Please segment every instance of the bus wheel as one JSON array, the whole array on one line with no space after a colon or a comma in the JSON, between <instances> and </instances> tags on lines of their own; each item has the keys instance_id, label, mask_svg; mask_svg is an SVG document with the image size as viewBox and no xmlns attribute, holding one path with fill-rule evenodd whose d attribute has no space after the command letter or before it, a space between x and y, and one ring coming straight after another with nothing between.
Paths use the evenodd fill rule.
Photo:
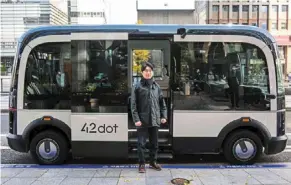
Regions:
<instances>
[{"instance_id":1,"label":"bus wheel","mask_svg":"<svg viewBox=\"0 0 291 185\"><path fill-rule=\"evenodd\" d=\"M242 130L244 131L239 131L232 133L227 139L226 137L226 141L224 144L223 152L226 159L228 161L232 164L245 165L249 165L255 163L257 159L261 156L263 148L261 140L256 134L252 132L247 130Z\"/></svg>"},{"instance_id":2,"label":"bus wheel","mask_svg":"<svg viewBox=\"0 0 291 185\"><path fill-rule=\"evenodd\" d=\"M66 138L61 134L57 132L50 130L46 131L44 131L37 134L32 140L30 144L30 151L33 158L40 164L52 165L53 164L63 164L64 162L67 158L69 150L68 144Z\"/></svg>"}]
</instances>

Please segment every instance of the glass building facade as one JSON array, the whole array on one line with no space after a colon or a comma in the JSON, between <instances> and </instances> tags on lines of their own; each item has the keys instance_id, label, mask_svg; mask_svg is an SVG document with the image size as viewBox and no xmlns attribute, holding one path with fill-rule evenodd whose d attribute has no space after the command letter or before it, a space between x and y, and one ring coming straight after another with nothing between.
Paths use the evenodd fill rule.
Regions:
<instances>
[{"instance_id":1,"label":"glass building facade","mask_svg":"<svg viewBox=\"0 0 291 185\"><path fill-rule=\"evenodd\" d=\"M1 0L0 8L1 10L0 19L1 17L1 34L0 38L1 42L1 75L8 75L11 71L13 63L17 40L23 33L30 29L38 26L47 25L57 25L68 24L68 16L66 12L60 10L54 3L49 0L27 0L23 1L17 0L18 1L6 0Z\"/></svg>"}]
</instances>

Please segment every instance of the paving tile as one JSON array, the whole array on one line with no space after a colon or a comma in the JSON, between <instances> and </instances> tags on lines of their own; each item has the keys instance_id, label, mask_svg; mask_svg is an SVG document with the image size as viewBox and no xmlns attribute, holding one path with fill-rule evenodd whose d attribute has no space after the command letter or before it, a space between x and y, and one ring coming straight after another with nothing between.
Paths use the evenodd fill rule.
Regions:
<instances>
[{"instance_id":1,"label":"paving tile","mask_svg":"<svg viewBox=\"0 0 291 185\"><path fill-rule=\"evenodd\" d=\"M109 169L106 174L106 177L119 177L121 173L122 169Z\"/></svg>"},{"instance_id":2,"label":"paving tile","mask_svg":"<svg viewBox=\"0 0 291 185\"><path fill-rule=\"evenodd\" d=\"M38 178L19 178L13 177L15 178L12 178L3 184L6 185L30 185Z\"/></svg>"},{"instance_id":3,"label":"paving tile","mask_svg":"<svg viewBox=\"0 0 291 185\"><path fill-rule=\"evenodd\" d=\"M43 177L39 178L30 185L59 185L61 182L62 181L66 178L64 177L48 178L41 178Z\"/></svg>"},{"instance_id":4,"label":"paving tile","mask_svg":"<svg viewBox=\"0 0 291 185\"><path fill-rule=\"evenodd\" d=\"M11 178L1 178L0 180L1 184L2 184L9 180Z\"/></svg>"},{"instance_id":5,"label":"paving tile","mask_svg":"<svg viewBox=\"0 0 291 185\"><path fill-rule=\"evenodd\" d=\"M220 173L225 176L249 176L249 175L245 170L241 169L223 169L219 170Z\"/></svg>"},{"instance_id":6,"label":"paving tile","mask_svg":"<svg viewBox=\"0 0 291 185\"><path fill-rule=\"evenodd\" d=\"M88 185L91 179L92 178L74 178L68 177L64 179L60 184L61 185Z\"/></svg>"},{"instance_id":7,"label":"paving tile","mask_svg":"<svg viewBox=\"0 0 291 185\"><path fill-rule=\"evenodd\" d=\"M73 170L74 169L47 169L49 170L40 177L46 178L53 177L68 177L69 175Z\"/></svg>"},{"instance_id":8,"label":"paving tile","mask_svg":"<svg viewBox=\"0 0 291 185\"><path fill-rule=\"evenodd\" d=\"M171 184L172 177L168 177L170 176L166 177L150 177L146 178L146 184L149 185L167 185Z\"/></svg>"},{"instance_id":9,"label":"paving tile","mask_svg":"<svg viewBox=\"0 0 291 185\"><path fill-rule=\"evenodd\" d=\"M120 177L132 177L145 178L145 173L139 173L137 169L123 169L121 172Z\"/></svg>"},{"instance_id":10,"label":"paving tile","mask_svg":"<svg viewBox=\"0 0 291 185\"><path fill-rule=\"evenodd\" d=\"M282 184L289 183L281 177L272 172L267 169L245 169L246 172L250 174L250 175L261 183L264 184Z\"/></svg>"},{"instance_id":11,"label":"paving tile","mask_svg":"<svg viewBox=\"0 0 291 185\"><path fill-rule=\"evenodd\" d=\"M146 181L145 178L141 178L135 177L137 178L131 177L120 177L118 183L118 185L146 185ZM153 185L152 183L151 185Z\"/></svg>"},{"instance_id":12,"label":"paving tile","mask_svg":"<svg viewBox=\"0 0 291 185\"><path fill-rule=\"evenodd\" d=\"M96 170L94 169L73 169L72 171L68 173L68 177L76 177L91 178L96 174Z\"/></svg>"},{"instance_id":13,"label":"paving tile","mask_svg":"<svg viewBox=\"0 0 291 185\"><path fill-rule=\"evenodd\" d=\"M194 170L192 169L170 169L170 173L171 172L173 178L181 178L190 179L197 178L197 176Z\"/></svg>"},{"instance_id":14,"label":"paving tile","mask_svg":"<svg viewBox=\"0 0 291 185\"><path fill-rule=\"evenodd\" d=\"M97 169L95 174L94 174L93 178L97 178L106 177L106 175L108 171L108 169Z\"/></svg>"},{"instance_id":15,"label":"paving tile","mask_svg":"<svg viewBox=\"0 0 291 185\"><path fill-rule=\"evenodd\" d=\"M146 177L162 177L160 176L165 177L172 177L170 169L162 169L161 171L157 171L152 169L146 169Z\"/></svg>"},{"instance_id":16,"label":"paving tile","mask_svg":"<svg viewBox=\"0 0 291 185\"><path fill-rule=\"evenodd\" d=\"M13 177L17 175L23 171L24 171L24 169L16 168L1 168L1 178L8 178Z\"/></svg>"},{"instance_id":17,"label":"paving tile","mask_svg":"<svg viewBox=\"0 0 291 185\"><path fill-rule=\"evenodd\" d=\"M242 169L222 169L224 170L219 170L221 174L225 177L228 184L237 185L242 185L251 184L253 185L258 184L262 184L259 181L252 177L252 176Z\"/></svg>"},{"instance_id":18,"label":"paving tile","mask_svg":"<svg viewBox=\"0 0 291 185\"><path fill-rule=\"evenodd\" d=\"M92 178L89 184L90 185L117 185L119 178Z\"/></svg>"},{"instance_id":19,"label":"paving tile","mask_svg":"<svg viewBox=\"0 0 291 185\"><path fill-rule=\"evenodd\" d=\"M222 176L207 176L199 177L199 178L203 184L204 185L228 185L229 180L225 177L221 175Z\"/></svg>"},{"instance_id":20,"label":"paving tile","mask_svg":"<svg viewBox=\"0 0 291 185\"><path fill-rule=\"evenodd\" d=\"M227 184L236 185L260 185L263 183L261 183L253 177L251 176L225 176Z\"/></svg>"},{"instance_id":21,"label":"paving tile","mask_svg":"<svg viewBox=\"0 0 291 185\"><path fill-rule=\"evenodd\" d=\"M287 181L291 184L291 169L270 169L268 170L276 174L281 177Z\"/></svg>"},{"instance_id":22,"label":"paving tile","mask_svg":"<svg viewBox=\"0 0 291 185\"><path fill-rule=\"evenodd\" d=\"M26 177L37 178L41 176L46 172L49 170L46 169L26 169L17 175L15 176L18 177Z\"/></svg>"},{"instance_id":23,"label":"paving tile","mask_svg":"<svg viewBox=\"0 0 291 185\"><path fill-rule=\"evenodd\" d=\"M216 169L194 169L194 171L199 178L202 177L214 177L212 176L219 177L223 177L222 173L218 170Z\"/></svg>"}]
</instances>

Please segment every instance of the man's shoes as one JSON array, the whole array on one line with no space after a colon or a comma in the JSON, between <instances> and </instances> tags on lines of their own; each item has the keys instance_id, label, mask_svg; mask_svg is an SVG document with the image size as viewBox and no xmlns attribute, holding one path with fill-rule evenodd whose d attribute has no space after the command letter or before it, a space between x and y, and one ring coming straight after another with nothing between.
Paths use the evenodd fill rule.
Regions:
<instances>
[{"instance_id":1,"label":"man's shoes","mask_svg":"<svg viewBox=\"0 0 291 185\"><path fill-rule=\"evenodd\" d=\"M140 164L139 167L139 173L145 173L145 164Z\"/></svg>"},{"instance_id":2,"label":"man's shoes","mask_svg":"<svg viewBox=\"0 0 291 185\"><path fill-rule=\"evenodd\" d=\"M155 162L153 162L149 164L150 168L154 169L158 171L161 171L162 170L160 165Z\"/></svg>"}]
</instances>

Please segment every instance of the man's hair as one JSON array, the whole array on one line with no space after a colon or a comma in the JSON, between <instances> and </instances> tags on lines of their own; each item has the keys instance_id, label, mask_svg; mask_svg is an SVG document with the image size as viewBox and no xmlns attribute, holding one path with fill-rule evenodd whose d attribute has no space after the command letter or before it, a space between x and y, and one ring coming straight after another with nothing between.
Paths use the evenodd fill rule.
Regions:
<instances>
[{"instance_id":1,"label":"man's hair","mask_svg":"<svg viewBox=\"0 0 291 185\"><path fill-rule=\"evenodd\" d=\"M150 63L148 62L144 62L142 65L141 69L142 73L146 68L146 67L150 67L153 71L154 66Z\"/></svg>"}]
</instances>

